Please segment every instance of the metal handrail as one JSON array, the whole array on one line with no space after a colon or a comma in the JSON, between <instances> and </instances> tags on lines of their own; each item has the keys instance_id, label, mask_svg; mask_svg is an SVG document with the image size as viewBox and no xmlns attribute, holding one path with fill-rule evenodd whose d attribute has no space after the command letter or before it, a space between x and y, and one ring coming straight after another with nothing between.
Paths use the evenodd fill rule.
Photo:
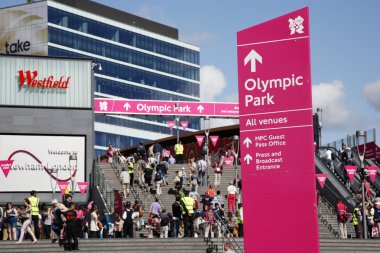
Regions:
<instances>
[{"instance_id":1,"label":"metal handrail","mask_svg":"<svg viewBox=\"0 0 380 253\"><path fill-rule=\"evenodd\" d=\"M235 251L235 252L239 253L239 252L243 253L244 251L237 242L229 230L227 226L220 216L215 212L214 214L214 218L215 216L219 222L216 222L217 225L221 227L220 228L223 233L222 233L223 235L222 240L225 239L229 242ZM219 246L219 240L218 238L217 246ZM227 235L229 236L226 236ZM222 242L223 244L223 241Z\"/></svg>"}]
</instances>

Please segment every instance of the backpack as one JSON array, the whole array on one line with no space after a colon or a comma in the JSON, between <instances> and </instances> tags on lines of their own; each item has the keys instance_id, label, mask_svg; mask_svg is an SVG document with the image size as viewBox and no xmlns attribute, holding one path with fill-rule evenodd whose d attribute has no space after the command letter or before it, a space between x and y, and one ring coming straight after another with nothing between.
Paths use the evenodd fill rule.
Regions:
<instances>
[{"instance_id":1,"label":"backpack","mask_svg":"<svg viewBox=\"0 0 380 253\"><path fill-rule=\"evenodd\" d=\"M162 178L161 173L156 173L155 176L154 181L157 182L162 180Z\"/></svg>"},{"instance_id":2,"label":"backpack","mask_svg":"<svg viewBox=\"0 0 380 253\"><path fill-rule=\"evenodd\" d=\"M132 209L128 209L124 211L126 212L126 217L124 225L125 224L129 224L133 223L132 214L133 216L133 211Z\"/></svg>"}]
</instances>

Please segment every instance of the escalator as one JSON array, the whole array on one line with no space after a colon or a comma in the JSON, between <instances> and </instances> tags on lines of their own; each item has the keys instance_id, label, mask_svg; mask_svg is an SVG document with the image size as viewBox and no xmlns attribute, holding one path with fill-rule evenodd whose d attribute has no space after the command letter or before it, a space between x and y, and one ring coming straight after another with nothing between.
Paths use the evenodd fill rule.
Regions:
<instances>
[{"instance_id":1,"label":"escalator","mask_svg":"<svg viewBox=\"0 0 380 253\"><path fill-rule=\"evenodd\" d=\"M348 207L351 212L356 205L356 201L353 197L353 194L346 187L336 176L325 164L316 154L315 159L315 168L317 174L322 173L327 174L327 179L323 189L318 186L321 195L333 206L335 206L337 199L342 199Z\"/></svg>"}]
</instances>

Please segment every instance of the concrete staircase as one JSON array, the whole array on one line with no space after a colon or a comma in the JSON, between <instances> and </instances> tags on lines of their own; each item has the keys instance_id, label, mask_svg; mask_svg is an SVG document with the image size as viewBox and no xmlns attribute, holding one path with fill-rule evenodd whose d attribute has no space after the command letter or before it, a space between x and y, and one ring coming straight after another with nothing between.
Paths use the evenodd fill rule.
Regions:
<instances>
[{"instance_id":1,"label":"concrete staircase","mask_svg":"<svg viewBox=\"0 0 380 253\"><path fill-rule=\"evenodd\" d=\"M191 238L186 238L182 239L179 238L175 239L105 239L101 240L99 239L79 240L79 252L126 252L131 253L156 252L160 251L170 253L183 253L206 252L207 246L203 239ZM14 241L0 241L0 252L4 253L27 252L63 252L64 250L57 244L52 244L50 240L41 240L36 244L31 244L30 240L25 240L22 244L16 245Z\"/></svg>"},{"instance_id":2,"label":"concrete staircase","mask_svg":"<svg viewBox=\"0 0 380 253\"><path fill-rule=\"evenodd\" d=\"M318 206L319 228L320 234L320 238L340 238L339 233L339 226L337 220L337 216L335 212L335 208L331 207L328 203L322 200L319 204ZM347 232L348 238L352 238L356 236L355 235L354 229L351 223L347 222L346 224L347 228Z\"/></svg>"}]
</instances>

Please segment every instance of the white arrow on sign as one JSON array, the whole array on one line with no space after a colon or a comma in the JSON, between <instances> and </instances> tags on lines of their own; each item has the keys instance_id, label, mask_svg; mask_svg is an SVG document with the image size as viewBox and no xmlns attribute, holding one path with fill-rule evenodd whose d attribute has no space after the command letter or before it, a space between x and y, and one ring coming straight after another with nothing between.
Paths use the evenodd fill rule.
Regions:
<instances>
[{"instance_id":1,"label":"white arrow on sign","mask_svg":"<svg viewBox=\"0 0 380 253\"><path fill-rule=\"evenodd\" d=\"M125 103L123 107L124 107L127 112L131 106L129 103Z\"/></svg>"},{"instance_id":2,"label":"white arrow on sign","mask_svg":"<svg viewBox=\"0 0 380 253\"><path fill-rule=\"evenodd\" d=\"M252 158L248 153L244 158L244 162L245 160L248 165L249 165L251 160L252 160Z\"/></svg>"},{"instance_id":3,"label":"white arrow on sign","mask_svg":"<svg viewBox=\"0 0 380 253\"><path fill-rule=\"evenodd\" d=\"M201 114L203 112L204 108L202 105L199 105L197 108L197 109Z\"/></svg>"},{"instance_id":4,"label":"white arrow on sign","mask_svg":"<svg viewBox=\"0 0 380 253\"><path fill-rule=\"evenodd\" d=\"M250 61L251 65L251 72L256 72L256 61L257 61L262 64L262 56L258 54L255 50L252 49L249 54L245 57L244 61L244 65L247 65Z\"/></svg>"},{"instance_id":5,"label":"white arrow on sign","mask_svg":"<svg viewBox=\"0 0 380 253\"><path fill-rule=\"evenodd\" d=\"M250 140L248 137L244 140L243 144L246 145L247 148L249 148L249 145L252 144L251 138Z\"/></svg>"}]
</instances>

